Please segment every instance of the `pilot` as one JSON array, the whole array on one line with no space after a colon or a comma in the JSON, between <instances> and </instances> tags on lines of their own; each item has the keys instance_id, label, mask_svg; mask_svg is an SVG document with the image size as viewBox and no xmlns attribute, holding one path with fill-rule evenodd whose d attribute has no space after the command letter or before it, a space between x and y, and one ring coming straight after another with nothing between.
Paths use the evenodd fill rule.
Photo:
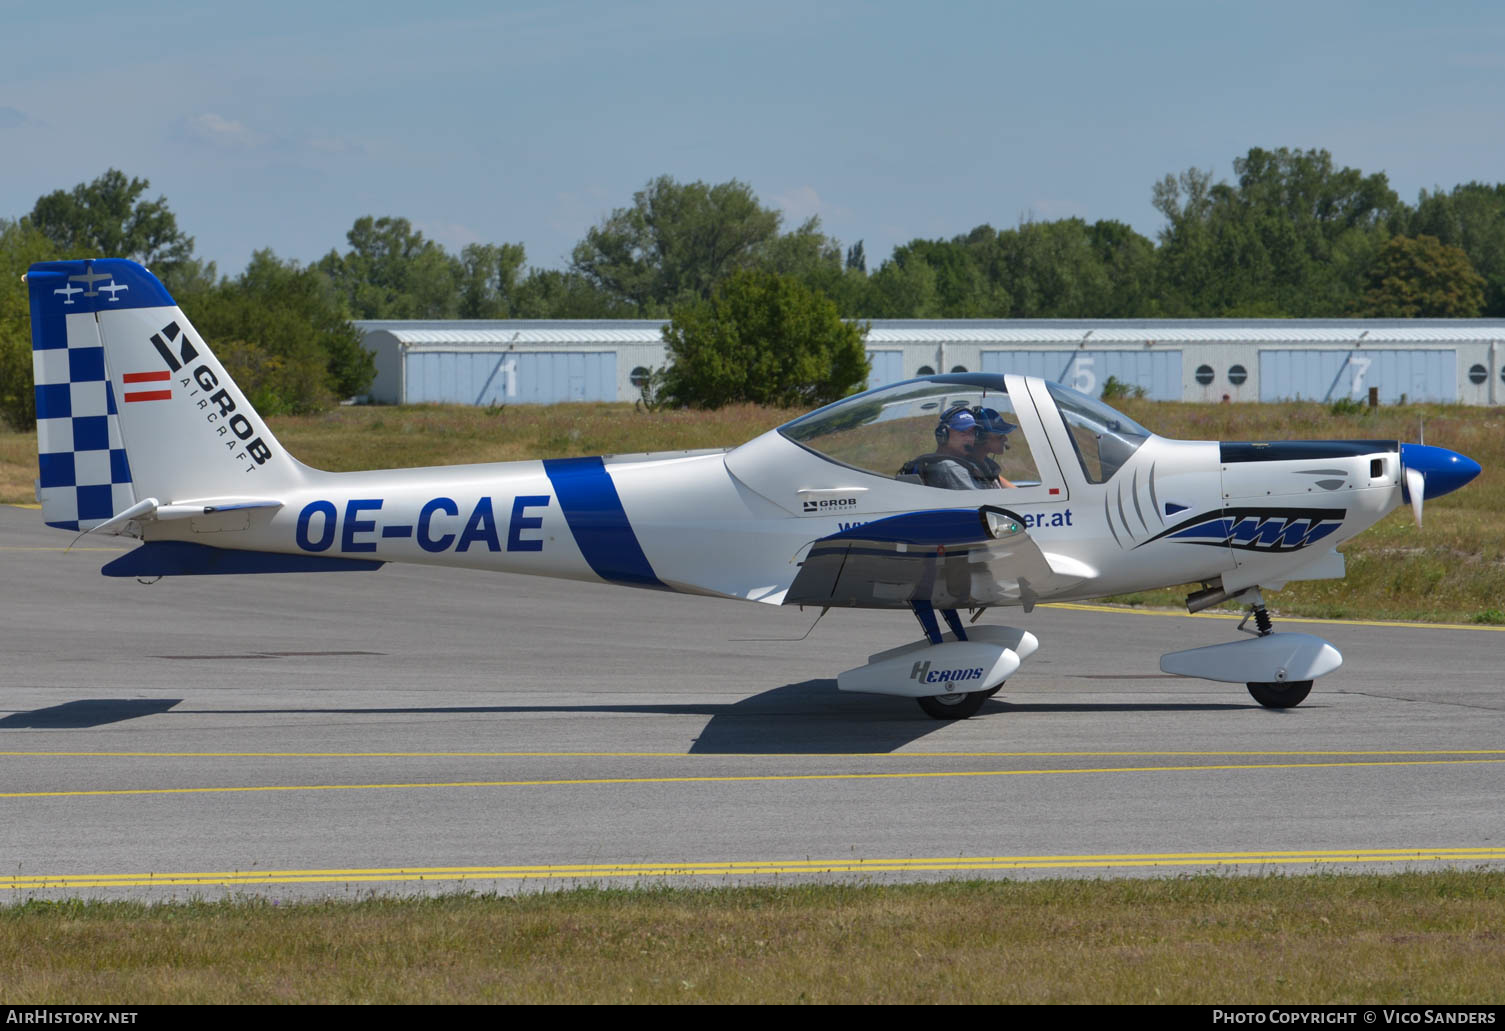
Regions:
<instances>
[{"instance_id":1,"label":"pilot","mask_svg":"<svg viewBox=\"0 0 1505 1031\"><path fill-rule=\"evenodd\" d=\"M996 409L975 407L970 410L976 422L975 440L971 453L972 460L983 468L989 487L1014 488L1014 484L1002 475L1001 469L996 457L1010 447L1006 436L1016 430L1017 426L1004 420Z\"/></svg>"},{"instance_id":2,"label":"pilot","mask_svg":"<svg viewBox=\"0 0 1505 1031\"><path fill-rule=\"evenodd\" d=\"M917 480L928 486L950 489L991 489L998 486L996 467L990 477L988 467L979 462L974 452L979 430L977 413L985 410L971 408L964 401L952 406L943 412L935 429L936 450L906 463L900 470L900 477Z\"/></svg>"}]
</instances>

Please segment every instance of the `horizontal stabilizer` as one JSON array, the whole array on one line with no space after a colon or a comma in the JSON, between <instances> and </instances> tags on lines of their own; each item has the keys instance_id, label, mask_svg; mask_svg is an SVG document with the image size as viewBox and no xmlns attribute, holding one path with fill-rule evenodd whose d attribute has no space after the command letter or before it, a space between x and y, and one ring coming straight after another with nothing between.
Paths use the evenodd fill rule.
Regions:
<instances>
[{"instance_id":1,"label":"horizontal stabilizer","mask_svg":"<svg viewBox=\"0 0 1505 1031\"><path fill-rule=\"evenodd\" d=\"M89 530L85 533L111 533L120 531L127 523L190 518L206 516L233 511L265 510L274 511L283 507L283 502L270 499L248 499L242 498L212 499L171 504L162 504L157 498L147 498L131 506Z\"/></svg>"},{"instance_id":2,"label":"horizontal stabilizer","mask_svg":"<svg viewBox=\"0 0 1505 1031\"><path fill-rule=\"evenodd\" d=\"M176 575L208 575L348 571L368 571L384 565L383 561L339 558L316 555L295 555L223 549L195 543L176 541L152 541L105 565L100 571L108 577L146 577Z\"/></svg>"}]
</instances>

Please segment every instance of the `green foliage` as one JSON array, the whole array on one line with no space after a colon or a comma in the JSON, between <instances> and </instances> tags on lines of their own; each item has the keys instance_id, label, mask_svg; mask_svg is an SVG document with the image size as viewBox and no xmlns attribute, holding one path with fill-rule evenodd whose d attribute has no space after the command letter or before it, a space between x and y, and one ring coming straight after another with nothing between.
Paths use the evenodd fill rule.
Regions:
<instances>
[{"instance_id":1,"label":"green foliage","mask_svg":"<svg viewBox=\"0 0 1505 1031\"><path fill-rule=\"evenodd\" d=\"M31 331L27 288L20 278L32 263L56 257L55 245L25 221L0 220L0 419L19 430L30 431L35 423L35 393L33 384Z\"/></svg>"},{"instance_id":2,"label":"green foliage","mask_svg":"<svg viewBox=\"0 0 1505 1031\"><path fill-rule=\"evenodd\" d=\"M374 358L361 346L360 335L343 315L335 287L319 269L279 260L270 250L256 251L242 276L199 294L177 298L216 353L228 344L240 366L230 371L264 413L293 413L317 411L339 398L363 394L374 376Z\"/></svg>"},{"instance_id":3,"label":"green foliage","mask_svg":"<svg viewBox=\"0 0 1505 1031\"><path fill-rule=\"evenodd\" d=\"M654 316L676 305L709 298L716 285L736 271L755 266L765 248L777 238L781 214L761 206L748 184L733 180L712 186L700 181L681 185L668 176L659 176L635 194L632 207L615 209L601 224L590 229L573 252L572 270L613 299L627 304L642 316Z\"/></svg>"},{"instance_id":4,"label":"green foliage","mask_svg":"<svg viewBox=\"0 0 1505 1031\"><path fill-rule=\"evenodd\" d=\"M1409 218L1408 236L1434 236L1445 244L1463 248L1474 270L1484 277L1484 316L1505 316L1505 182L1491 186L1476 181L1454 187L1451 194L1421 192L1421 196Z\"/></svg>"},{"instance_id":5,"label":"green foliage","mask_svg":"<svg viewBox=\"0 0 1505 1031\"><path fill-rule=\"evenodd\" d=\"M1328 405L1328 412L1334 416L1361 416L1367 411L1367 407L1363 402L1351 397L1345 396L1337 399Z\"/></svg>"},{"instance_id":6,"label":"green foliage","mask_svg":"<svg viewBox=\"0 0 1505 1031\"><path fill-rule=\"evenodd\" d=\"M637 312L625 302L613 298L599 289L578 272L535 268L519 286L516 302L510 313L511 317L534 319L596 319L633 317Z\"/></svg>"},{"instance_id":7,"label":"green foliage","mask_svg":"<svg viewBox=\"0 0 1505 1031\"><path fill-rule=\"evenodd\" d=\"M788 407L811 407L833 401L861 387L870 371L863 347L868 327L843 322L834 303L789 277L753 269L740 271L714 290L709 300L696 301L678 308L663 332L671 363L660 379L658 400L673 405L713 408L744 401Z\"/></svg>"},{"instance_id":8,"label":"green foliage","mask_svg":"<svg viewBox=\"0 0 1505 1031\"><path fill-rule=\"evenodd\" d=\"M1155 250L1151 242L1119 222L1100 222L1090 225L1078 218L1029 223L1000 232L985 224L948 241L916 239L898 248L869 281L867 314L891 318L1042 318L1123 317L1148 314L1152 306Z\"/></svg>"},{"instance_id":9,"label":"green foliage","mask_svg":"<svg viewBox=\"0 0 1505 1031\"><path fill-rule=\"evenodd\" d=\"M329 386L330 377L319 354L306 352L286 356L269 353L263 348L246 340L215 340L214 352L228 372L258 411L265 415L310 414L326 410L334 405L337 400Z\"/></svg>"},{"instance_id":10,"label":"green foliage","mask_svg":"<svg viewBox=\"0 0 1505 1031\"><path fill-rule=\"evenodd\" d=\"M472 243L462 250L460 260L458 316L467 319L491 319L507 317L516 305L520 282L520 274L525 258L525 248L520 244L485 245Z\"/></svg>"},{"instance_id":11,"label":"green foliage","mask_svg":"<svg viewBox=\"0 0 1505 1031\"><path fill-rule=\"evenodd\" d=\"M1335 169L1329 152L1253 149L1234 162L1238 183L1212 183L1212 173L1191 168L1177 177L1166 176L1153 190L1154 205L1167 219L1158 256L1166 315L1220 316L1262 314L1307 317L1343 314L1348 299L1356 295L1373 255L1389 233L1387 227L1402 206L1382 172L1367 176L1351 168Z\"/></svg>"},{"instance_id":12,"label":"green foliage","mask_svg":"<svg viewBox=\"0 0 1505 1031\"><path fill-rule=\"evenodd\" d=\"M1434 236L1443 244L1461 248L1466 252L1473 267L1485 280L1483 316L1505 317L1505 183L1490 185L1472 182L1457 186L1450 194L1422 191L1416 209L1408 214L1406 236Z\"/></svg>"},{"instance_id":13,"label":"green foliage","mask_svg":"<svg viewBox=\"0 0 1505 1031\"><path fill-rule=\"evenodd\" d=\"M191 260L193 239L180 232L163 196L151 202L140 199L150 186L149 180L129 178L114 168L89 183L80 183L70 191L59 190L38 199L29 217L30 223L56 246L56 257L127 257L151 267L160 275L170 274L178 265Z\"/></svg>"},{"instance_id":14,"label":"green foliage","mask_svg":"<svg viewBox=\"0 0 1505 1031\"><path fill-rule=\"evenodd\" d=\"M1357 314L1368 317L1477 317L1483 308L1485 281L1473 268L1466 253L1461 248L1445 245L1432 236L1409 237L1399 236L1385 242L1369 272L1367 289L1356 305Z\"/></svg>"},{"instance_id":15,"label":"green foliage","mask_svg":"<svg viewBox=\"0 0 1505 1031\"><path fill-rule=\"evenodd\" d=\"M1119 401L1125 399L1144 399L1147 395L1146 387L1121 381L1114 376L1110 375L1102 387L1101 396L1104 401Z\"/></svg>"},{"instance_id":16,"label":"green foliage","mask_svg":"<svg viewBox=\"0 0 1505 1031\"><path fill-rule=\"evenodd\" d=\"M346 237L351 249L342 256L333 250L316 265L330 279L351 316L360 319L399 318L452 318L458 313L462 267L436 243L427 240L404 218L365 216L356 220Z\"/></svg>"}]
</instances>

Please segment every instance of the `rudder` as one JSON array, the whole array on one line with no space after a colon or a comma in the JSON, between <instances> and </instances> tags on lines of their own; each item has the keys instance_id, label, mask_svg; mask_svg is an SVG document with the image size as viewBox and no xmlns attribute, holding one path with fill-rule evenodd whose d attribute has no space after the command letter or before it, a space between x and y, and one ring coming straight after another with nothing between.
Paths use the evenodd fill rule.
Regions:
<instances>
[{"instance_id":1,"label":"rudder","mask_svg":"<svg viewBox=\"0 0 1505 1031\"><path fill-rule=\"evenodd\" d=\"M32 319L39 458L38 492L47 524L87 531L129 508L142 498L156 498L163 504L203 498L266 497L305 481L305 468L287 455L161 283L140 265L120 258L38 263L27 274Z\"/></svg>"}]
</instances>

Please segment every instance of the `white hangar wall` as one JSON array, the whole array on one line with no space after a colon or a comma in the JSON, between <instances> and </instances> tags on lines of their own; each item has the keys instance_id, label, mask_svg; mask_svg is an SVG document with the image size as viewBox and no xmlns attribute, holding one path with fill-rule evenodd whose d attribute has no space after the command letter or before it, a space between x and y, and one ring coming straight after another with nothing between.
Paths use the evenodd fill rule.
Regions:
<instances>
[{"instance_id":1,"label":"white hangar wall","mask_svg":"<svg viewBox=\"0 0 1505 1031\"><path fill-rule=\"evenodd\" d=\"M867 342L872 387L938 371L1013 371L1037 375L1098 395L1110 376L1161 400L1220 401L1363 398L1375 386L1382 402L1433 401L1487 405L1505 403L1505 320L1027 320L873 320ZM380 403L446 402L476 404L635 400L641 373L667 362L659 320L571 321L357 321L378 372L368 397Z\"/></svg>"}]
</instances>

